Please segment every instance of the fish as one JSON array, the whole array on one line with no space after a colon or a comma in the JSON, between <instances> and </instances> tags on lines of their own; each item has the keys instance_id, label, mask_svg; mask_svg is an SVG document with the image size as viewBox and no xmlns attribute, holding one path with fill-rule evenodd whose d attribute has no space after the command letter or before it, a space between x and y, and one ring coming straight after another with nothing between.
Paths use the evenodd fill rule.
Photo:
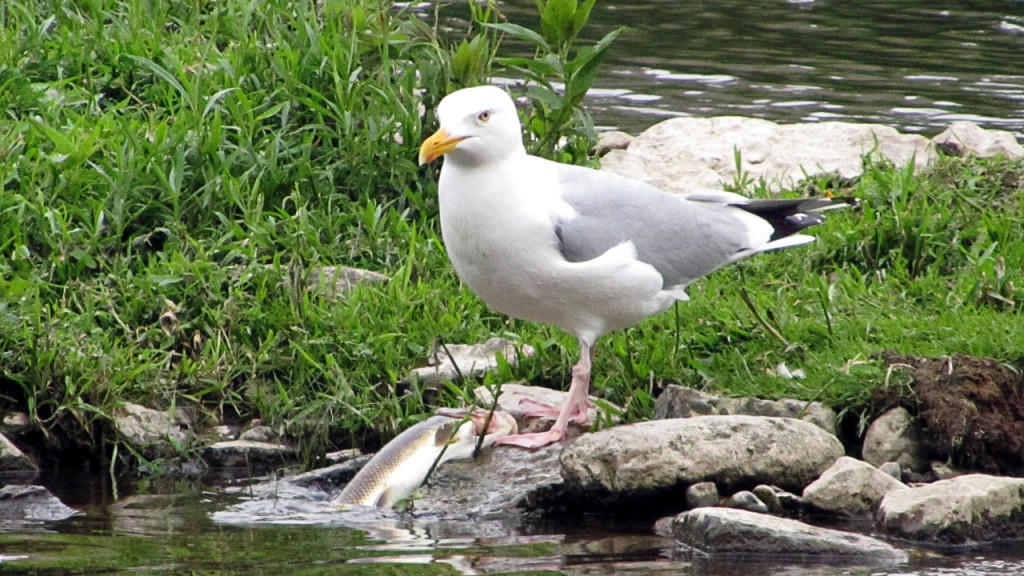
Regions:
<instances>
[{"instance_id":1,"label":"fish","mask_svg":"<svg viewBox=\"0 0 1024 576\"><path fill-rule=\"evenodd\" d=\"M470 412L463 410L449 410L438 413L405 430L382 448L352 479L331 502L338 504L377 507L390 507L410 497L425 481L434 468L449 460L471 458L476 450L480 434L486 430L480 446L489 447L500 437L517 433L518 429L515 418L506 413L497 411L491 412L477 409Z\"/></svg>"}]
</instances>

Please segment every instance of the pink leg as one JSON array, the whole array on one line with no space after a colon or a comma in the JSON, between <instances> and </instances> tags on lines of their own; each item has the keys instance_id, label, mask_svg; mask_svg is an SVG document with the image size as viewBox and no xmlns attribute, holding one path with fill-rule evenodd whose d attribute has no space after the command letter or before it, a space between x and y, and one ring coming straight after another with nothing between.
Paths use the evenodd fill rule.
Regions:
<instances>
[{"instance_id":1,"label":"pink leg","mask_svg":"<svg viewBox=\"0 0 1024 576\"><path fill-rule=\"evenodd\" d=\"M580 338L580 358L572 371L573 377L568 396L559 413L553 426L547 432L521 434L505 436L497 440L496 444L514 445L526 448L537 448L562 441L566 438L567 427L570 421L586 422L591 365L594 352L594 347Z\"/></svg>"}]
</instances>

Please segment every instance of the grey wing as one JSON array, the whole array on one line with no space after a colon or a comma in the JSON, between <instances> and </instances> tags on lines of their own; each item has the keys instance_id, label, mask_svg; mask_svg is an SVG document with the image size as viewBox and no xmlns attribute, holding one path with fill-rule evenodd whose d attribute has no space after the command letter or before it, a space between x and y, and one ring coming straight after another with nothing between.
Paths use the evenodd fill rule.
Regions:
<instances>
[{"instance_id":1,"label":"grey wing","mask_svg":"<svg viewBox=\"0 0 1024 576\"><path fill-rule=\"evenodd\" d=\"M733 212L738 209L711 202L693 202L646 184L616 175L573 166L562 166L559 171L563 199L577 214L555 222L562 254L568 261L579 262L596 258L609 249L626 241L633 242L640 260L651 265L662 275L664 287L683 286L732 261L737 254L750 249L747 223Z\"/></svg>"}]
</instances>

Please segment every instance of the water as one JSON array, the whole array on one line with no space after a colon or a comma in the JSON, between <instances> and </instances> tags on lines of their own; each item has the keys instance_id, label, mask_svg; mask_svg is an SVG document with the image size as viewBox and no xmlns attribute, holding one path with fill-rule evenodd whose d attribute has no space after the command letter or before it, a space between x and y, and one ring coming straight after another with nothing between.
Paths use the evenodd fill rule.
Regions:
<instances>
[{"instance_id":1,"label":"water","mask_svg":"<svg viewBox=\"0 0 1024 576\"><path fill-rule=\"evenodd\" d=\"M63 522L10 532L0 527L0 575L164 574L179 573L268 575L361 574L474 574L541 573L577 575L792 576L1005 576L1024 574L1024 543L998 545L953 554L915 553L910 564L897 567L815 564L788 558L753 558L730 560L693 558L669 538L656 534L650 519L590 515L543 518L528 522L474 521L397 512L340 512L329 504L323 492L294 488L277 494L278 500L247 500L241 483L222 478L206 485L183 483L147 487L152 494L132 494L136 486L120 486L117 500L101 476L61 476L42 479L53 491L84 514Z\"/></svg>"},{"instance_id":2,"label":"water","mask_svg":"<svg viewBox=\"0 0 1024 576\"><path fill-rule=\"evenodd\" d=\"M787 123L835 120L884 123L906 131L935 135L954 120L971 120L985 127L1014 131L1024 142L1024 1L991 0L963 2L917 0L844 2L819 0L725 0L703 1L657 0L599 0L585 34L591 41L620 25L630 28L612 46L588 103L598 125L636 133L669 116L740 115ZM501 8L511 21L535 27L535 0L510 0Z\"/></svg>"}]
</instances>

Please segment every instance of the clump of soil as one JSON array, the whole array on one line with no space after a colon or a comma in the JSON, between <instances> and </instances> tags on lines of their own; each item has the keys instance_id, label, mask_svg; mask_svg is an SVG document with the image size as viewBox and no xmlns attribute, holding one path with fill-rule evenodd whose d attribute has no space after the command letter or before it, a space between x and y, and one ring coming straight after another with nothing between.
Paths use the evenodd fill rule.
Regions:
<instances>
[{"instance_id":1,"label":"clump of soil","mask_svg":"<svg viewBox=\"0 0 1024 576\"><path fill-rule=\"evenodd\" d=\"M1024 469L1024 374L992 359L958 355L936 358L897 355L886 353L881 356L890 365L899 364L913 366L913 381L902 397L886 399L910 406L922 423L930 451L950 456L953 465L961 468L997 474L1019 475Z\"/></svg>"}]
</instances>

